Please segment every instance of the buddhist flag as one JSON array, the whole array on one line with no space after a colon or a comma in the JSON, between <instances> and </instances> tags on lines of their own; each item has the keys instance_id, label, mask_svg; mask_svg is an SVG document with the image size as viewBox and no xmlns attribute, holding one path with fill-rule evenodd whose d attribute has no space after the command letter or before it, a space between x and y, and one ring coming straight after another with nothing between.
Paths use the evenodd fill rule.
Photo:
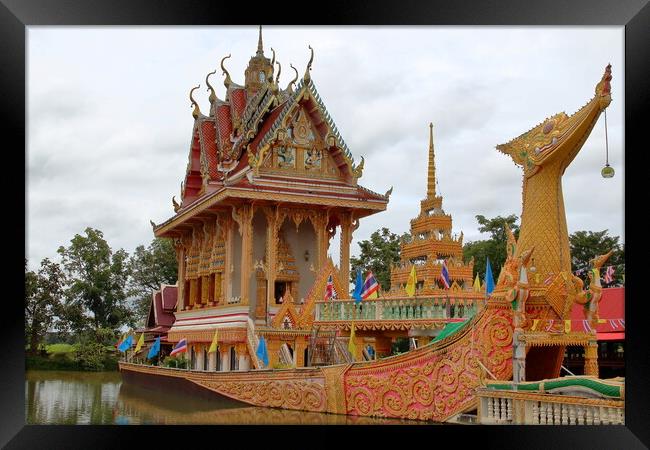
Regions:
<instances>
[{"instance_id":1,"label":"buddhist flag","mask_svg":"<svg viewBox=\"0 0 650 450\"><path fill-rule=\"evenodd\" d=\"M215 333L210 347L208 351L208 353L213 353L217 351L218 333L218 329L219 328L215 329Z\"/></svg>"},{"instance_id":2,"label":"buddhist flag","mask_svg":"<svg viewBox=\"0 0 650 450\"><path fill-rule=\"evenodd\" d=\"M355 335L355 331L354 322L352 322L351 326L350 339L349 337L348 349L354 359L356 359L356 346L354 342Z\"/></svg>"},{"instance_id":3,"label":"buddhist flag","mask_svg":"<svg viewBox=\"0 0 650 450\"><path fill-rule=\"evenodd\" d=\"M115 346L118 350L121 344L124 340L126 337L126 333L124 333L118 341Z\"/></svg>"},{"instance_id":4,"label":"buddhist flag","mask_svg":"<svg viewBox=\"0 0 650 450\"><path fill-rule=\"evenodd\" d=\"M124 352L125 352L132 347L133 343L133 339L132 335L128 335L120 344L118 348L119 351Z\"/></svg>"},{"instance_id":5,"label":"buddhist flag","mask_svg":"<svg viewBox=\"0 0 650 450\"><path fill-rule=\"evenodd\" d=\"M361 294L362 299L374 298L378 297L379 284L371 271L367 276L365 280Z\"/></svg>"},{"instance_id":6,"label":"buddhist flag","mask_svg":"<svg viewBox=\"0 0 650 450\"><path fill-rule=\"evenodd\" d=\"M478 272L477 274L474 283L473 288L475 292L480 292L481 290L481 284L479 279Z\"/></svg>"},{"instance_id":7,"label":"buddhist flag","mask_svg":"<svg viewBox=\"0 0 650 450\"><path fill-rule=\"evenodd\" d=\"M565 333L569 333L571 330L571 321L570 319L566 319L564 329Z\"/></svg>"},{"instance_id":8,"label":"buddhist flag","mask_svg":"<svg viewBox=\"0 0 650 450\"><path fill-rule=\"evenodd\" d=\"M486 295L490 295L494 289L494 283L491 266L489 261L489 257L487 258L486 269L485 281L486 291Z\"/></svg>"},{"instance_id":9,"label":"buddhist flag","mask_svg":"<svg viewBox=\"0 0 650 450\"><path fill-rule=\"evenodd\" d=\"M144 333L141 333L141 335L139 339L135 348L134 353L138 353L144 344Z\"/></svg>"},{"instance_id":10,"label":"buddhist flag","mask_svg":"<svg viewBox=\"0 0 650 450\"><path fill-rule=\"evenodd\" d=\"M357 304L361 302L362 298L363 282L361 270L360 268L357 268L357 274L355 284L355 288L352 296Z\"/></svg>"},{"instance_id":11,"label":"buddhist flag","mask_svg":"<svg viewBox=\"0 0 650 450\"><path fill-rule=\"evenodd\" d=\"M157 337L154 343L150 349L147 358L150 359L158 355L158 354L160 350L160 337L161 336Z\"/></svg>"},{"instance_id":12,"label":"buddhist flag","mask_svg":"<svg viewBox=\"0 0 650 450\"><path fill-rule=\"evenodd\" d=\"M268 354L267 348L265 340L263 336L261 336L259 342L258 347L256 351L256 355L264 365L264 366L268 366L269 363Z\"/></svg>"},{"instance_id":13,"label":"buddhist flag","mask_svg":"<svg viewBox=\"0 0 650 450\"><path fill-rule=\"evenodd\" d=\"M408 296L413 297L415 293L415 289L417 280L416 270L415 269L415 265L413 265L407 282L406 287L405 289Z\"/></svg>"}]
</instances>

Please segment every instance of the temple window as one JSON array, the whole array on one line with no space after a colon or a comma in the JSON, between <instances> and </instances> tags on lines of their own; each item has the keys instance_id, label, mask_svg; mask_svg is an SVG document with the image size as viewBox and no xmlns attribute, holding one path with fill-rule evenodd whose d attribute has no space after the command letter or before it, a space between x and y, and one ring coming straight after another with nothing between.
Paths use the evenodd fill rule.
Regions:
<instances>
[{"instance_id":1,"label":"temple window","mask_svg":"<svg viewBox=\"0 0 650 450\"><path fill-rule=\"evenodd\" d=\"M215 353L215 367L214 365L215 371L221 371L222 369L222 365L220 348L218 346Z\"/></svg>"}]
</instances>

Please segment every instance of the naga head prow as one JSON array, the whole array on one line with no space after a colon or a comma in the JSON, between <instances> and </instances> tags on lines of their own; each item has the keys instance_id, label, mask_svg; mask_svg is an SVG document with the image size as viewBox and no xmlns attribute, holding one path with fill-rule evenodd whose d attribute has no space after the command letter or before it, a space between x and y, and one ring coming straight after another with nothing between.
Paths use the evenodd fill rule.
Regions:
<instances>
[{"instance_id":1,"label":"naga head prow","mask_svg":"<svg viewBox=\"0 0 650 450\"><path fill-rule=\"evenodd\" d=\"M608 253L601 255L595 257L589 261L592 267L596 269L600 269L613 253L613 249L608 252Z\"/></svg>"},{"instance_id":2,"label":"naga head prow","mask_svg":"<svg viewBox=\"0 0 650 450\"><path fill-rule=\"evenodd\" d=\"M603 111L611 102L611 64L606 67L605 72L595 88L596 95L584 106L569 117L564 111L547 118L527 132L513 139L507 143L496 146L497 150L510 156L516 164L523 167L525 176L529 177L537 173L540 167L558 158L564 158L568 155L573 155L568 159L566 166L575 157L581 146L576 149L574 145L564 144L589 134L593 126L590 117Z\"/></svg>"}]
</instances>

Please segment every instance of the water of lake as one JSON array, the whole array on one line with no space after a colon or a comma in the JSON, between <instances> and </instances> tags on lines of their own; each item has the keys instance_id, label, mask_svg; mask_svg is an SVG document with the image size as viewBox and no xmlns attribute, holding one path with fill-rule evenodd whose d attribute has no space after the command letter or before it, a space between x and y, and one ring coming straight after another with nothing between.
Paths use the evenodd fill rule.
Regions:
<instances>
[{"instance_id":1,"label":"water of lake","mask_svg":"<svg viewBox=\"0 0 650 450\"><path fill-rule=\"evenodd\" d=\"M188 396L172 392L123 383L120 372L26 371L25 391L26 424L263 424L295 424L316 425L339 424L398 424L431 425L420 421L360 417L245 406L238 402L214 396L214 400Z\"/></svg>"}]
</instances>

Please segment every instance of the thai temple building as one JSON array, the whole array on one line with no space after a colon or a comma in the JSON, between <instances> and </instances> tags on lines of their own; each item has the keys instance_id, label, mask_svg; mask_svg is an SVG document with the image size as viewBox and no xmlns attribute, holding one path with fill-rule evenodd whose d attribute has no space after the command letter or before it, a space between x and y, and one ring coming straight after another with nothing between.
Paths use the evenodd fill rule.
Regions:
<instances>
[{"instance_id":1,"label":"thai temple building","mask_svg":"<svg viewBox=\"0 0 650 450\"><path fill-rule=\"evenodd\" d=\"M363 158L356 164L310 77L313 52L301 81L296 68L294 77L284 89L279 86L281 63L265 55L260 27L257 50L245 70L243 86L233 81L222 60L225 90L224 99L218 98L207 74L205 79L210 95L210 110L204 115L193 98L193 88L190 94L194 119L185 178L181 186L180 203L173 198L174 216L154 227L155 236L174 239L178 260L178 300L174 323L166 336L172 344L186 337L190 345L190 360L198 367L247 370L251 365L252 342L247 339L249 326L283 329L283 339L266 336L272 360L277 357L280 344L286 344L297 365L303 365L310 327L300 331L295 330L308 316L313 317L313 305L308 302L310 291L318 280L333 275L338 294L348 297L350 242L361 218L386 209L390 193L378 194L357 184L363 170ZM340 274L327 256L330 241L337 231L340 235ZM219 329L220 357L207 354L215 329Z\"/></svg>"},{"instance_id":2,"label":"thai temple building","mask_svg":"<svg viewBox=\"0 0 650 450\"><path fill-rule=\"evenodd\" d=\"M119 365L124 381L151 386L160 383L233 399L249 405L308 412L452 422L469 415L480 423L519 424L624 424L625 388L623 357L624 329L623 290L605 294L608 299L618 298L621 308L598 308L604 295L599 272L613 252L597 256L590 261L588 286L571 272L571 259L561 182L565 170L582 148L599 116L611 102L611 66L607 66L591 100L571 116L561 113L548 118L524 134L497 148L522 168L522 221L519 240L507 229L506 259L491 295L472 287L473 262L463 263L463 235L452 235L452 218L442 210L442 197L437 195L432 123L429 132L427 192L418 216L410 222L411 239L401 244L401 261L391 272L391 290L356 302L349 293L351 239L362 218L386 210L392 188L382 195L359 185L365 160L356 162L321 99L310 73L314 57L313 49L302 79L297 75L282 89L279 84L281 67L272 48L270 60L265 54L260 26L257 50L244 72L243 85L234 82L221 59L225 90L221 100L206 75L210 109L203 115L190 90L193 121L187 165L178 203L172 196L174 215L152 229L156 237L173 239L178 261L177 286L162 286L153 296L145 331L148 343L159 336L166 351L180 343L173 353L187 351L188 367L178 367L175 359L145 358L146 347L125 356ZM327 254L336 232L340 237L340 259L335 263ZM409 338L410 350L392 356L395 338ZM404 287L414 267L417 281L414 293ZM607 379L599 379L599 359L608 362ZM448 267L449 286L441 284L443 263Z\"/></svg>"},{"instance_id":3,"label":"thai temple building","mask_svg":"<svg viewBox=\"0 0 650 450\"><path fill-rule=\"evenodd\" d=\"M420 214L410 222L411 241L401 242L401 264L391 269L391 295L406 295L404 290L412 267L416 267L417 282L416 287L416 295L443 295L446 289L441 280L442 264L444 259L448 268L451 285L449 289L460 302L473 302L484 298L484 294L477 293L472 290L473 259L467 264L463 262L463 232L457 237L452 234L452 217L442 209L442 197L436 194L435 159L433 136L433 124L430 124L428 167L427 194L420 204Z\"/></svg>"}]
</instances>

